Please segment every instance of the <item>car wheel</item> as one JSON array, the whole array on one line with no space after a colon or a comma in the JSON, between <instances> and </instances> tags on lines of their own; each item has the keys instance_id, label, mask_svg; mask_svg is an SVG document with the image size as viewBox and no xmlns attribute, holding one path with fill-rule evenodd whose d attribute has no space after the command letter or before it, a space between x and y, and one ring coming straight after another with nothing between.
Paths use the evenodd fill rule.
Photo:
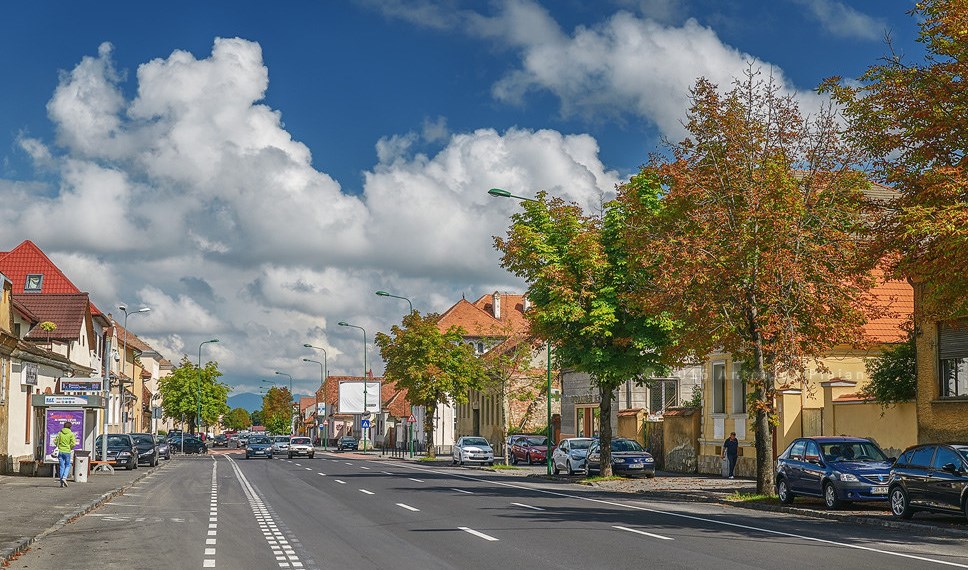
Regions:
<instances>
[{"instance_id":1,"label":"car wheel","mask_svg":"<svg viewBox=\"0 0 968 570\"><path fill-rule=\"evenodd\" d=\"M511 455L511 461L512 465L516 465L518 464L518 460L516 455L512 452Z\"/></svg>"},{"instance_id":2,"label":"car wheel","mask_svg":"<svg viewBox=\"0 0 968 570\"><path fill-rule=\"evenodd\" d=\"M831 483L826 483L823 489L824 502L828 509L839 509L843 504L841 500L837 496L836 490Z\"/></svg>"},{"instance_id":3,"label":"car wheel","mask_svg":"<svg viewBox=\"0 0 968 570\"><path fill-rule=\"evenodd\" d=\"M293 457L294 456L290 453L289 455L288 453L288 459L290 459L290 461Z\"/></svg>"},{"instance_id":4,"label":"car wheel","mask_svg":"<svg viewBox=\"0 0 968 570\"><path fill-rule=\"evenodd\" d=\"M314 457L314 453L311 453L307 456L311 459L315 458Z\"/></svg>"},{"instance_id":5,"label":"car wheel","mask_svg":"<svg viewBox=\"0 0 968 570\"><path fill-rule=\"evenodd\" d=\"M571 476L575 475L575 470L570 459L566 459L566 464L567 474Z\"/></svg>"},{"instance_id":6,"label":"car wheel","mask_svg":"<svg viewBox=\"0 0 968 570\"><path fill-rule=\"evenodd\" d=\"M533 463L530 453L528 453L525 458L526 462L528 465L532 465Z\"/></svg>"},{"instance_id":7,"label":"car wheel","mask_svg":"<svg viewBox=\"0 0 968 570\"><path fill-rule=\"evenodd\" d=\"M587 462L584 466L583 473L584 477L586 478L590 477L590 469L588 464Z\"/></svg>"},{"instance_id":8,"label":"car wheel","mask_svg":"<svg viewBox=\"0 0 968 570\"><path fill-rule=\"evenodd\" d=\"M551 462L553 463L553 467L552 471L554 475L560 475L560 469L557 463L558 462Z\"/></svg>"},{"instance_id":9,"label":"car wheel","mask_svg":"<svg viewBox=\"0 0 968 570\"><path fill-rule=\"evenodd\" d=\"M777 493L779 501L784 504L792 504L794 500L794 496L789 490L788 485L785 479L781 479L777 484Z\"/></svg>"},{"instance_id":10,"label":"car wheel","mask_svg":"<svg viewBox=\"0 0 968 570\"><path fill-rule=\"evenodd\" d=\"M968 497L967 495L963 505L963 512L965 515L966 519L968 519Z\"/></svg>"},{"instance_id":11,"label":"car wheel","mask_svg":"<svg viewBox=\"0 0 968 570\"><path fill-rule=\"evenodd\" d=\"M895 486L890 492L889 499L892 515L897 518L906 519L910 519L913 515L913 511L910 506L908 495L903 488L899 486Z\"/></svg>"}]
</instances>

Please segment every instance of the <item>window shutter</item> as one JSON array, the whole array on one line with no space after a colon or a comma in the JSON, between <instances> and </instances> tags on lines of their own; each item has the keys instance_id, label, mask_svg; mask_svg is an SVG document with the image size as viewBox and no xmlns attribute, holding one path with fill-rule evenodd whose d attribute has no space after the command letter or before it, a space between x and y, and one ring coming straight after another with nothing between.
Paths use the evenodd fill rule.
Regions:
<instances>
[{"instance_id":1,"label":"window shutter","mask_svg":"<svg viewBox=\"0 0 968 570\"><path fill-rule=\"evenodd\" d=\"M950 321L939 323L939 359L944 360L949 359L968 358L968 319L961 319L954 321Z\"/></svg>"}]
</instances>

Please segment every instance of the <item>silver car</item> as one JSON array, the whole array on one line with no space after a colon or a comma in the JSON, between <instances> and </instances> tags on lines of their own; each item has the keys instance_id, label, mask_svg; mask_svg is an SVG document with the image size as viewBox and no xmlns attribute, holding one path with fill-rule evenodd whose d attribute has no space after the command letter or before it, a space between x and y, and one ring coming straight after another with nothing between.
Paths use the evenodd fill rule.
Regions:
<instances>
[{"instance_id":1,"label":"silver car","mask_svg":"<svg viewBox=\"0 0 968 570\"><path fill-rule=\"evenodd\" d=\"M473 436L466 436L458 439L457 443L453 446L453 454L452 463L462 465L466 462L478 462L482 464L490 465L494 465L494 459L493 448L485 438Z\"/></svg>"},{"instance_id":2,"label":"silver car","mask_svg":"<svg viewBox=\"0 0 968 570\"><path fill-rule=\"evenodd\" d=\"M290 436L274 436L272 439L272 445L273 453L287 453L289 448Z\"/></svg>"},{"instance_id":3,"label":"silver car","mask_svg":"<svg viewBox=\"0 0 968 570\"><path fill-rule=\"evenodd\" d=\"M555 474L560 474L561 470L565 470L569 475L574 475L578 472L584 469L588 450L591 445L595 440L592 438L568 438L563 440L556 446L552 455L552 460L553 470Z\"/></svg>"},{"instance_id":4,"label":"silver car","mask_svg":"<svg viewBox=\"0 0 968 570\"><path fill-rule=\"evenodd\" d=\"M295 456L300 455L304 455L311 459L314 457L315 449L310 438L303 436L294 436L290 438L288 449L288 458L291 459Z\"/></svg>"}]
</instances>

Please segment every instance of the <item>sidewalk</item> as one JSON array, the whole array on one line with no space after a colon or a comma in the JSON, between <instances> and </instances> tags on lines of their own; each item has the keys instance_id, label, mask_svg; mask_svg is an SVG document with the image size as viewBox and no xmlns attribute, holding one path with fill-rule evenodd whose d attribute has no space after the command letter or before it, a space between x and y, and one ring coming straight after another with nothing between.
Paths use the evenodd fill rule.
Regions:
<instances>
[{"instance_id":1,"label":"sidewalk","mask_svg":"<svg viewBox=\"0 0 968 570\"><path fill-rule=\"evenodd\" d=\"M87 483L69 483L68 488L61 488L57 479L46 477L0 476L0 566L37 540L121 494L134 483L150 474L166 469L170 462L165 462L155 469L143 467L133 471L117 470L112 474L102 473L91 473Z\"/></svg>"}]
</instances>

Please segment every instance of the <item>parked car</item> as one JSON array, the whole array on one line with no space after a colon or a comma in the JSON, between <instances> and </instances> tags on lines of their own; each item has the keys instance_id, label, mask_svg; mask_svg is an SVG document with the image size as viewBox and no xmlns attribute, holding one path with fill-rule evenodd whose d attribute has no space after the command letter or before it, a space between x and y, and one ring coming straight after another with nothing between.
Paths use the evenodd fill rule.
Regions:
<instances>
[{"instance_id":1,"label":"parked car","mask_svg":"<svg viewBox=\"0 0 968 570\"><path fill-rule=\"evenodd\" d=\"M250 459L254 457L264 457L268 459L273 459L273 446L274 442L267 436L255 436L255 435L248 438L248 442L246 448L246 459Z\"/></svg>"},{"instance_id":2,"label":"parked car","mask_svg":"<svg viewBox=\"0 0 968 570\"><path fill-rule=\"evenodd\" d=\"M128 470L134 469L138 469L138 451L134 440L130 434L107 434L107 453L106 457L102 455L102 448L104 435L99 435L95 441L95 460L100 461L106 461L115 467L123 467Z\"/></svg>"},{"instance_id":3,"label":"parked car","mask_svg":"<svg viewBox=\"0 0 968 570\"><path fill-rule=\"evenodd\" d=\"M523 435L514 437L509 453L509 459L512 464L517 465L519 461L524 461L529 464L546 462L547 458L548 437L539 435Z\"/></svg>"},{"instance_id":4,"label":"parked car","mask_svg":"<svg viewBox=\"0 0 968 570\"><path fill-rule=\"evenodd\" d=\"M188 454L205 454L208 450L207 445L200 438L187 434L182 434L168 439L169 447L172 451Z\"/></svg>"},{"instance_id":5,"label":"parked car","mask_svg":"<svg viewBox=\"0 0 968 570\"><path fill-rule=\"evenodd\" d=\"M931 511L947 513L961 512L968 519L968 444L924 444L909 448L903 452L894 464L888 486L890 507L894 517L908 519L917 511Z\"/></svg>"},{"instance_id":6,"label":"parked car","mask_svg":"<svg viewBox=\"0 0 968 570\"><path fill-rule=\"evenodd\" d=\"M273 452L281 454L287 452L289 448L290 436L286 435L287 436L272 436L272 442Z\"/></svg>"},{"instance_id":7,"label":"parked car","mask_svg":"<svg viewBox=\"0 0 968 570\"><path fill-rule=\"evenodd\" d=\"M166 439L158 434L155 438L158 449L158 455L160 459L162 458L167 460L171 460L171 453L169 445Z\"/></svg>"},{"instance_id":8,"label":"parked car","mask_svg":"<svg viewBox=\"0 0 968 570\"><path fill-rule=\"evenodd\" d=\"M349 436L344 436L339 438L337 442L336 449L337 451L352 450L358 450L358 442L356 438Z\"/></svg>"},{"instance_id":9,"label":"parked car","mask_svg":"<svg viewBox=\"0 0 968 570\"><path fill-rule=\"evenodd\" d=\"M228 447L228 437L223 434L219 434L214 436L211 440L212 444L212 447Z\"/></svg>"},{"instance_id":10,"label":"parked car","mask_svg":"<svg viewBox=\"0 0 968 570\"><path fill-rule=\"evenodd\" d=\"M134 433L129 435L131 435L138 450L138 464L146 464L153 467L157 465L159 460L158 447L154 436L149 433Z\"/></svg>"},{"instance_id":11,"label":"parked car","mask_svg":"<svg viewBox=\"0 0 968 570\"><path fill-rule=\"evenodd\" d=\"M592 438L568 438L561 441L554 449L552 457L553 470L555 474L559 474L563 468L569 475L573 475L583 470L589 448L595 440Z\"/></svg>"},{"instance_id":12,"label":"parked car","mask_svg":"<svg viewBox=\"0 0 968 570\"><path fill-rule=\"evenodd\" d=\"M625 438L614 438L610 444L612 470L615 475L636 476L644 476L650 478L655 477L655 462L653 456L644 449L641 444L633 440ZM587 478L592 472L597 473L601 471L601 444L599 440L595 440L588 448L584 469L584 473Z\"/></svg>"},{"instance_id":13,"label":"parked car","mask_svg":"<svg viewBox=\"0 0 968 570\"><path fill-rule=\"evenodd\" d=\"M827 508L835 509L853 501L886 501L888 496L888 483L893 458L888 458L876 444L866 439L850 437L807 437L794 440L777 459L775 483L779 500L787 504L791 504L796 496L813 496L822 498Z\"/></svg>"},{"instance_id":14,"label":"parked car","mask_svg":"<svg viewBox=\"0 0 968 570\"><path fill-rule=\"evenodd\" d=\"M295 456L304 455L310 458L313 458L315 453L315 449L310 438L301 436L299 437L291 437L288 446L288 456L291 460Z\"/></svg>"},{"instance_id":15,"label":"parked car","mask_svg":"<svg viewBox=\"0 0 968 570\"><path fill-rule=\"evenodd\" d=\"M480 462L481 464L494 465L494 460L493 449L489 442L483 437L469 436L465 436L459 438L453 448L453 454L452 463L462 465L466 462Z\"/></svg>"}]
</instances>

